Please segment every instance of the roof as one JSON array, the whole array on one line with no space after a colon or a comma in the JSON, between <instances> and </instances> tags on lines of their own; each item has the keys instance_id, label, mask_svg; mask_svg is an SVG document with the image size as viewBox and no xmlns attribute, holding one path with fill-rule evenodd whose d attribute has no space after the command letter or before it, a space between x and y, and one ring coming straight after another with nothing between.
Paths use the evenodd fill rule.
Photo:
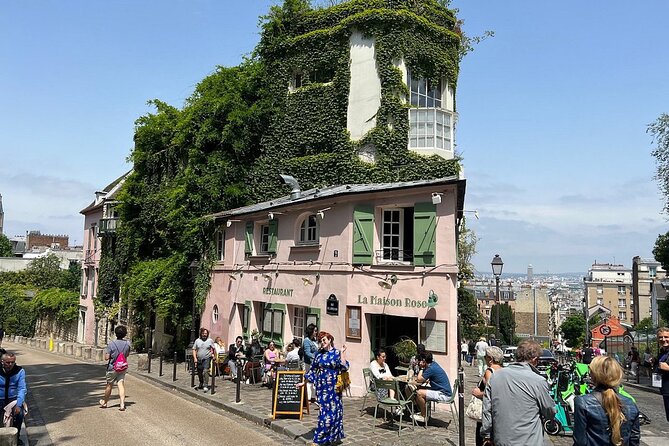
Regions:
<instances>
[{"instance_id":1,"label":"roof","mask_svg":"<svg viewBox=\"0 0 669 446\"><path fill-rule=\"evenodd\" d=\"M86 207L80 211L81 214L85 214L100 208L103 204L103 202L114 198L120 189L120 187L123 183L127 177L132 171L132 169L116 179L99 192L107 192L104 195L104 200L100 200L96 197L94 201Z\"/></svg>"},{"instance_id":2,"label":"roof","mask_svg":"<svg viewBox=\"0 0 669 446\"><path fill-rule=\"evenodd\" d=\"M426 186L439 186L454 185L458 186L457 203L458 213L457 217L461 218L463 210L466 180L454 176L432 180L421 180L405 182L361 184L350 184L326 187L321 189L317 188L301 191L300 197L293 199L288 195L272 200L208 215L207 217L217 220L240 216L292 206L332 198L364 193L395 191Z\"/></svg>"}]
</instances>

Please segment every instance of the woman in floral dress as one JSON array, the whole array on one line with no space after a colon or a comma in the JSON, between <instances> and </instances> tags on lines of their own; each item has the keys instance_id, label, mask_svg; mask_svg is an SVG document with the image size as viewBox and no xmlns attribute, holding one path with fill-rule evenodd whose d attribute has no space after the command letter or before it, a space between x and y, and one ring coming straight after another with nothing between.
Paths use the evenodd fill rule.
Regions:
<instances>
[{"instance_id":1,"label":"woman in floral dress","mask_svg":"<svg viewBox=\"0 0 669 446\"><path fill-rule=\"evenodd\" d=\"M313 439L314 444L332 444L340 441L344 438L343 423L343 406L340 395L336 393L335 387L337 382L337 377L340 372L349 368L349 364L345 357L346 346L342 345L341 352L334 347L333 343L334 339L332 335L326 332L319 332L318 337L320 349L312 362L310 370L305 376L306 380L315 384L317 397L320 408L317 427Z\"/></svg>"}]
</instances>

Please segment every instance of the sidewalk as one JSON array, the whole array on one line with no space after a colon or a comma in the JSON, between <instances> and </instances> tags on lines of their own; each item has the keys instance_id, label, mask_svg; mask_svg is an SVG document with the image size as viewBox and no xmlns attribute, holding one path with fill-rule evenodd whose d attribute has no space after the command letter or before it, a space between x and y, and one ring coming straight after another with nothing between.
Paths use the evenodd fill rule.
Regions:
<instances>
[{"instance_id":1,"label":"sidewalk","mask_svg":"<svg viewBox=\"0 0 669 446\"><path fill-rule=\"evenodd\" d=\"M312 404L310 414L304 414L302 420L281 418L274 420L271 415L272 393L270 389L259 384L241 384L241 403L235 403L236 385L228 379L222 380L217 376L215 393L199 391L190 387L191 377L184 363L177 363L177 379L173 382L173 363L165 361L163 365L163 376L159 376L159 359L153 357L150 374L146 368L146 355L131 354L128 360L130 365L129 374L164 389L178 392L200 400L284 435L295 444L310 444L317 421L318 411ZM414 431L411 430L412 423L408 417L404 417L402 434L398 437L397 420L392 424L385 423L380 409L378 420L373 417L375 401L371 396L367 398L365 410L361 413L363 398L344 396L344 427L346 436L342 445L424 446L437 445L457 445L459 441L456 425L453 421L448 405L438 404L426 429L422 423L417 425ZM479 378L475 376L476 368L465 365L465 406L468 402L471 390L478 382ZM475 422L465 416L465 433L467 445L474 444ZM572 445L571 437L546 437L545 445ZM21 345L36 350L44 350L39 346L45 343L18 340ZM105 362L79 357L82 361L98 364ZM70 356L69 349L59 349L59 354ZM450 377L452 383L457 377Z\"/></svg>"}]
</instances>

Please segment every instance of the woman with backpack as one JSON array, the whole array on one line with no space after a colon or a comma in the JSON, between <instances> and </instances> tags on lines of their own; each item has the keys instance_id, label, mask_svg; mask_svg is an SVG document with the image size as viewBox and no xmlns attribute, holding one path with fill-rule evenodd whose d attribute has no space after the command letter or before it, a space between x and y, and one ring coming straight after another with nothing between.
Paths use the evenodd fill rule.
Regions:
<instances>
[{"instance_id":1,"label":"woman with backpack","mask_svg":"<svg viewBox=\"0 0 669 446\"><path fill-rule=\"evenodd\" d=\"M119 411L125 411L125 387L124 383L125 377L128 367L127 358L130 353L130 343L124 339L127 334L127 327L120 325L114 329L116 339L110 342L105 350L105 360L107 360L106 377L106 385L104 394L104 398L99 401L100 408L107 408L107 404L111 395L114 383L117 383L119 392L120 404Z\"/></svg>"}]
</instances>

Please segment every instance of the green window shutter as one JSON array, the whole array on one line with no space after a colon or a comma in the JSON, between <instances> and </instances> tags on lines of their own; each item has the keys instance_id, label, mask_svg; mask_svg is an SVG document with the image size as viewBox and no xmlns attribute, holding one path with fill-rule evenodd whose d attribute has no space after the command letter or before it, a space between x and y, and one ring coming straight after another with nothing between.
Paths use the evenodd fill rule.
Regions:
<instances>
[{"instance_id":1,"label":"green window shutter","mask_svg":"<svg viewBox=\"0 0 669 446\"><path fill-rule=\"evenodd\" d=\"M268 253L275 254L277 249L278 219L269 220L268 227Z\"/></svg>"},{"instance_id":2,"label":"green window shutter","mask_svg":"<svg viewBox=\"0 0 669 446\"><path fill-rule=\"evenodd\" d=\"M309 323L313 323L318 327L320 327L320 322L321 312L320 308L311 307L307 307L306 312L305 329L308 324Z\"/></svg>"},{"instance_id":3,"label":"green window shutter","mask_svg":"<svg viewBox=\"0 0 669 446\"><path fill-rule=\"evenodd\" d=\"M253 234L254 230L254 223L252 222L248 222L246 223L245 232L245 254L253 254L253 244L254 238Z\"/></svg>"},{"instance_id":4,"label":"green window shutter","mask_svg":"<svg viewBox=\"0 0 669 446\"><path fill-rule=\"evenodd\" d=\"M413 254L415 266L435 266L436 236L436 205L429 203L416 203L414 209L414 252Z\"/></svg>"},{"instance_id":5,"label":"green window shutter","mask_svg":"<svg viewBox=\"0 0 669 446\"><path fill-rule=\"evenodd\" d=\"M352 264L360 264L371 265L373 258L373 244L374 222L374 208L371 206L356 206L354 212L353 218L354 222L353 231L353 249Z\"/></svg>"}]
</instances>

